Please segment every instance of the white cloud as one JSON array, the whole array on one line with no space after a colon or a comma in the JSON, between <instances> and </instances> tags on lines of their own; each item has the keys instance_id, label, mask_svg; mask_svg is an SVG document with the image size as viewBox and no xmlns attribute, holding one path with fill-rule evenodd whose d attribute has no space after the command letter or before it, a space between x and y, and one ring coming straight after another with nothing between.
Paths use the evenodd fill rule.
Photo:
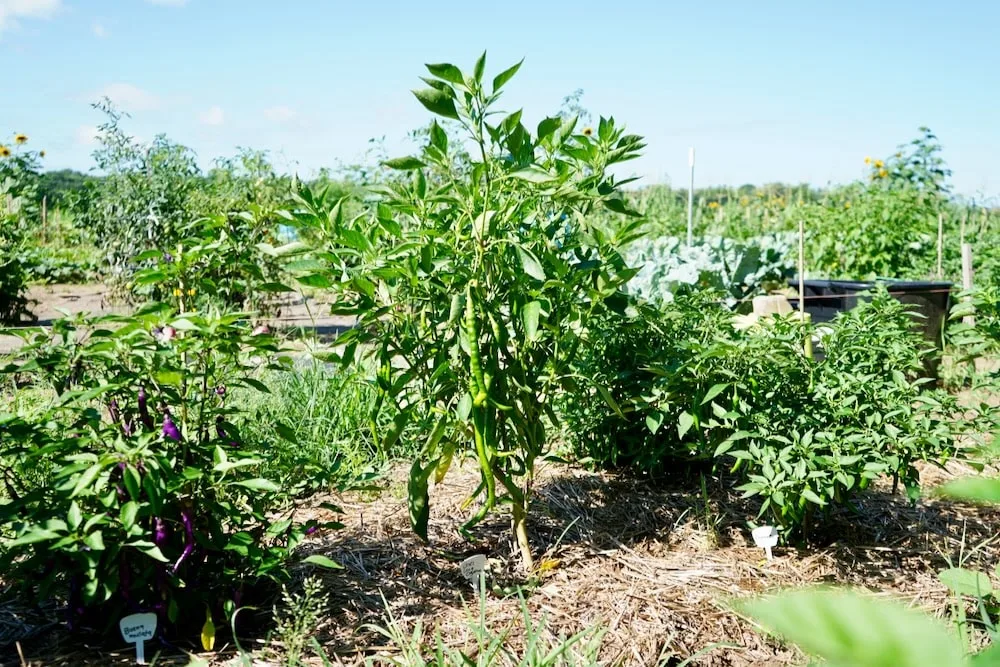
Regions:
<instances>
[{"instance_id":1,"label":"white cloud","mask_svg":"<svg viewBox=\"0 0 1000 667\"><path fill-rule=\"evenodd\" d=\"M90 95L88 101L93 101L100 98L107 97L117 106L126 111L133 112L156 110L162 106L161 98L143 89L128 83L112 83Z\"/></svg>"},{"instance_id":2,"label":"white cloud","mask_svg":"<svg viewBox=\"0 0 1000 667\"><path fill-rule=\"evenodd\" d=\"M147 4L162 6L181 7L187 4L188 0L145 0Z\"/></svg>"},{"instance_id":3,"label":"white cloud","mask_svg":"<svg viewBox=\"0 0 1000 667\"><path fill-rule=\"evenodd\" d=\"M224 111L220 106L216 105L199 114L199 119L202 124L210 126L220 126L224 123L225 117Z\"/></svg>"},{"instance_id":4,"label":"white cloud","mask_svg":"<svg viewBox=\"0 0 1000 667\"><path fill-rule=\"evenodd\" d=\"M80 125L75 131L74 135L75 141L78 145L89 146L95 145L100 135L100 131L96 126L90 125Z\"/></svg>"},{"instance_id":5,"label":"white cloud","mask_svg":"<svg viewBox=\"0 0 1000 667\"><path fill-rule=\"evenodd\" d=\"M265 109L263 112L264 117L271 122L280 123L290 123L298 118L298 113L293 109L287 106L280 105Z\"/></svg>"},{"instance_id":6,"label":"white cloud","mask_svg":"<svg viewBox=\"0 0 1000 667\"><path fill-rule=\"evenodd\" d=\"M62 0L0 0L0 33L7 29L17 27L20 19L49 19L62 8Z\"/></svg>"},{"instance_id":7,"label":"white cloud","mask_svg":"<svg viewBox=\"0 0 1000 667\"><path fill-rule=\"evenodd\" d=\"M109 32L103 24L99 21L95 21L92 25L92 31L95 36L102 39L108 36Z\"/></svg>"}]
</instances>

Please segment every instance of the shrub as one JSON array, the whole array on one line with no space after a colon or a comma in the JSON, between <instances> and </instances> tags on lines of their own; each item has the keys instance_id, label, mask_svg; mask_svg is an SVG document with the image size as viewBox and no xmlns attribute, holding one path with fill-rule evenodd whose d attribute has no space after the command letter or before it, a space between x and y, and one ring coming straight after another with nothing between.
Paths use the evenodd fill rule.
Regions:
<instances>
[{"instance_id":1,"label":"shrub","mask_svg":"<svg viewBox=\"0 0 1000 667\"><path fill-rule=\"evenodd\" d=\"M919 493L916 461L942 462L959 453L959 437L975 424L953 419L959 409L953 396L928 388L920 375L926 343L914 329L910 313L883 288L855 309L839 316L821 339L826 358L814 361L803 354L803 341L818 332L792 318L773 318L744 330L734 329L732 317L678 303L664 310L684 327L662 347L651 347L643 335L634 338L641 351L613 350L614 357L602 355L600 347L586 352L581 372L622 377L611 359L641 358L644 364L632 372L615 397L623 415L616 420L609 410L597 422L602 430L574 439L578 450L602 463L628 463L652 471L700 459L729 467L739 475L744 493L762 499L760 514L770 513L786 531L799 532L812 515L849 502L850 496L883 474L903 483L912 498ZM634 435L620 449L616 435L621 431ZM644 424L650 435L640 434Z\"/></svg>"},{"instance_id":2,"label":"shrub","mask_svg":"<svg viewBox=\"0 0 1000 667\"><path fill-rule=\"evenodd\" d=\"M37 179L42 153L22 148L28 137L17 134L9 144L0 141L0 323L18 322L22 317L31 315L28 309L29 303L26 295L31 265L28 242L37 214Z\"/></svg>"},{"instance_id":3,"label":"shrub","mask_svg":"<svg viewBox=\"0 0 1000 667\"><path fill-rule=\"evenodd\" d=\"M241 410L229 397L234 390L266 391L255 376L266 368L276 372L287 365L272 336L252 333L242 314L177 315L167 308L150 306L131 317L74 318L55 321L51 331L19 332L29 342L2 372L19 379L34 379L52 386L56 398L44 410L0 416L0 461L8 495L0 510L3 532L0 565L25 593L41 599L68 590L69 621L110 631L122 613L156 610L163 625L186 634L191 620L228 614L260 592L260 586L284 577L286 563L304 534L319 527L315 522L299 523L287 506L290 471L264 477L266 452L256 450L238 432ZM31 481L14 474L14 465L29 465L49 472Z\"/></svg>"}]
</instances>

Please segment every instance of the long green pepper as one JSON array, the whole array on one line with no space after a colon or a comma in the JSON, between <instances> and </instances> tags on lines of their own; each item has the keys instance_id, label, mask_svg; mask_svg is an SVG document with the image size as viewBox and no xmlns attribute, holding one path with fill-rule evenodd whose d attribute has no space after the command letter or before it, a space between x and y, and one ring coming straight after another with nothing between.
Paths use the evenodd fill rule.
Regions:
<instances>
[{"instance_id":1,"label":"long green pepper","mask_svg":"<svg viewBox=\"0 0 1000 667\"><path fill-rule=\"evenodd\" d=\"M473 287L474 283L470 282L466 290L465 315L463 325L468 342L470 361L470 392L473 398L473 406L478 407L484 405L488 397L481 362L479 344L479 329L477 315L475 307Z\"/></svg>"}]
</instances>

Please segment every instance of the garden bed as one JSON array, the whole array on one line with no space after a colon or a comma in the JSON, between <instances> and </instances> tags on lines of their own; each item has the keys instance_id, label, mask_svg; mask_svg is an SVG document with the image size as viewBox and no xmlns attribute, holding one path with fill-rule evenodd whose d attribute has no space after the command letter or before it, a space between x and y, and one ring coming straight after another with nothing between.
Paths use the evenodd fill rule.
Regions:
<instances>
[{"instance_id":1,"label":"garden bed","mask_svg":"<svg viewBox=\"0 0 1000 667\"><path fill-rule=\"evenodd\" d=\"M757 507L724 485L709 484L704 497L690 491L698 485L690 480L649 481L550 463L539 474L531 535L545 573L524 592L535 623L546 616L548 633L567 636L588 627L604 627L602 663L636 665L673 664L704 650L693 665L767 665L804 663L802 654L756 632L751 624L729 610L727 601L788 587L836 583L864 587L942 616L951 599L936 574L964 552L967 567L992 570L1000 554L995 544L1000 511L929 499L912 506L883 483L858 498L857 516L843 509L803 548L778 548L771 563L751 544L745 524ZM459 574L458 562L475 552L490 554L491 581L501 588L515 583L517 560L509 542L509 523L495 515L475 529L476 543L465 542L456 530L469 513L460 506L477 473L470 468L459 471L431 491L430 545L422 543L410 529L405 500L405 469L390 474L382 493L354 492L332 499L343 508L344 529L307 542L302 550L327 555L344 565L343 571L299 570L295 579L321 575L330 603L317 635L333 664L358 664L382 654L399 656L399 648L364 626L387 624L387 611L409 634L419 619L431 644L436 629L448 645L474 647L468 621L478 613L475 594ZM58 627L21 643L26 665L104 665L128 662L128 650L113 655L66 636ZM522 610L517 596L489 593L484 607L492 631L509 630L512 647L523 641ZM921 471L928 488L966 470L956 465L948 472L924 466ZM274 664L264 640L244 637L243 644L261 664ZM212 665L238 664L232 645L210 659ZM157 664L188 664L183 652L174 650L175 662L159 660ZM20 659L15 650L6 649L5 665Z\"/></svg>"}]
</instances>

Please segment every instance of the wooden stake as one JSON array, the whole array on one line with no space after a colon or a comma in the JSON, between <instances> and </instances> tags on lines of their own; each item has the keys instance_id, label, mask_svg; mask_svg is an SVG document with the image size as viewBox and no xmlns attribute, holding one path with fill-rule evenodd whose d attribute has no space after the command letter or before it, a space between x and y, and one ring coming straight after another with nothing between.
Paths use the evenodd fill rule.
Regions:
<instances>
[{"instance_id":1,"label":"wooden stake","mask_svg":"<svg viewBox=\"0 0 1000 667\"><path fill-rule=\"evenodd\" d=\"M937 277L940 281L943 277L942 268L943 240L943 233L944 217L943 213L939 213L938 220L937 252Z\"/></svg>"}]
</instances>

